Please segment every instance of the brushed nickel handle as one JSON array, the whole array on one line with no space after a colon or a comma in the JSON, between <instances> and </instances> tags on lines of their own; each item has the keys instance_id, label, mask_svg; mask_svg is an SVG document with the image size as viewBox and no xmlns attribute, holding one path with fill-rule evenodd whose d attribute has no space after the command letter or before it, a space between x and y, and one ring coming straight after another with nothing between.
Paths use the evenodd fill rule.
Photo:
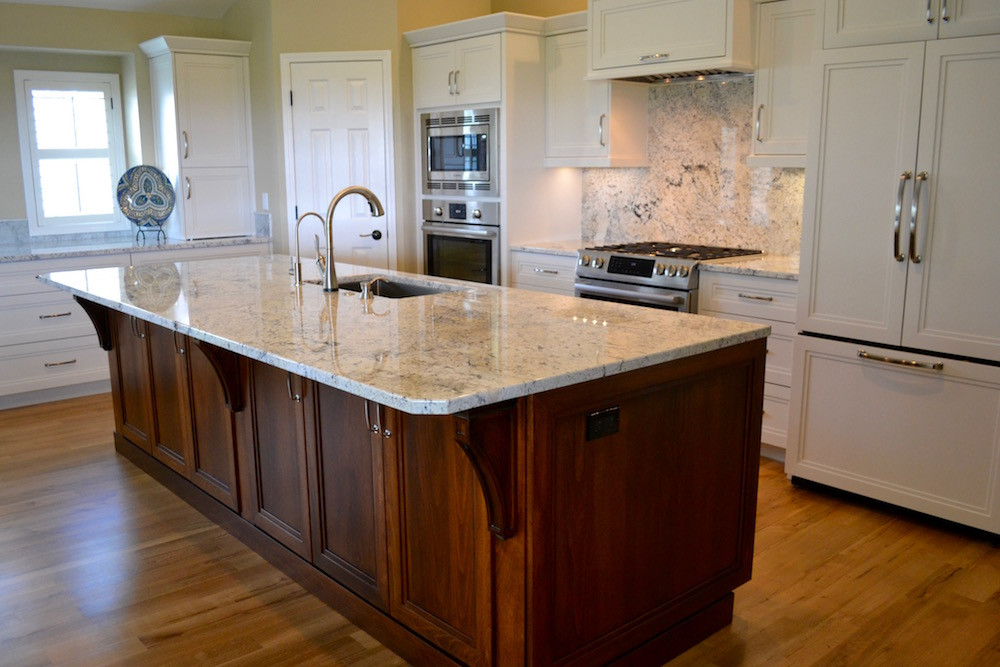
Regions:
<instances>
[{"instance_id":1,"label":"brushed nickel handle","mask_svg":"<svg viewBox=\"0 0 1000 667\"><path fill-rule=\"evenodd\" d=\"M950 18L948 14L947 0L942 0L942 13L941 18L943 22L949 22Z\"/></svg>"},{"instance_id":2,"label":"brushed nickel handle","mask_svg":"<svg viewBox=\"0 0 1000 667\"><path fill-rule=\"evenodd\" d=\"M759 144L764 141L760 134L761 122L761 115L764 105L760 104L757 109L755 123L755 132L756 140Z\"/></svg>"},{"instance_id":3,"label":"brushed nickel handle","mask_svg":"<svg viewBox=\"0 0 1000 667\"><path fill-rule=\"evenodd\" d=\"M454 72L454 85L455 95L460 95L459 76L460 70L456 69Z\"/></svg>"},{"instance_id":4,"label":"brushed nickel handle","mask_svg":"<svg viewBox=\"0 0 1000 667\"><path fill-rule=\"evenodd\" d=\"M934 24L934 19L932 15L932 0L927 0L926 13L926 20L928 24Z\"/></svg>"},{"instance_id":5,"label":"brushed nickel handle","mask_svg":"<svg viewBox=\"0 0 1000 667\"><path fill-rule=\"evenodd\" d=\"M144 339L146 335L141 329L141 325L136 317L130 315L130 324L133 335L140 339Z\"/></svg>"},{"instance_id":6,"label":"brushed nickel handle","mask_svg":"<svg viewBox=\"0 0 1000 667\"><path fill-rule=\"evenodd\" d=\"M189 200L191 199L191 182L189 177L185 177L186 191L186 199Z\"/></svg>"},{"instance_id":7,"label":"brushed nickel handle","mask_svg":"<svg viewBox=\"0 0 1000 667\"><path fill-rule=\"evenodd\" d=\"M914 368L939 371L943 369L943 362L936 362L932 363L910 360L893 358L879 355L871 355L862 349L858 349L857 357L868 360Z\"/></svg>"},{"instance_id":8,"label":"brushed nickel handle","mask_svg":"<svg viewBox=\"0 0 1000 667\"><path fill-rule=\"evenodd\" d=\"M184 159L187 159L189 155L189 145L188 136L186 131L182 131L183 142L184 150Z\"/></svg>"},{"instance_id":9,"label":"brushed nickel handle","mask_svg":"<svg viewBox=\"0 0 1000 667\"><path fill-rule=\"evenodd\" d=\"M180 355L185 355L185 348L183 344L183 335L181 338L182 343L178 346L178 332L174 331L173 334L173 340L175 348L175 352Z\"/></svg>"},{"instance_id":10,"label":"brushed nickel handle","mask_svg":"<svg viewBox=\"0 0 1000 667\"><path fill-rule=\"evenodd\" d=\"M767 302L772 302L774 297L768 296L761 296L743 293L741 291L737 296L744 299L760 301Z\"/></svg>"},{"instance_id":11,"label":"brushed nickel handle","mask_svg":"<svg viewBox=\"0 0 1000 667\"><path fill-rule=\"evenodd\" d=\"M378 423L373 423L370 414L370 401L365 398L364 405L365 417L367 429L374 433L380 433L380 427ZM376 421L379 417L379 406L376 402Z\"/></svg>"},{"instance_id":12,"label":"brushed nickel handle","mask_svg":"<svg viewBox=\"0 0 1000 667\"><path fill-rule=\"evenodd\" d=\"M604 125L606 118L606 114L602 113L599 119L598 129L599 131L599 143L602 147L606 146L605 138L604 133Z\"/></svg>"},{"instance_id":13,"label":"brushed nickel handle","mask_svg":"<svg viewBox=\"0 0 1000 667\"><path fill-rule=\"evenodd\" d=\"M928 176L927 171L921 171L916 176L911 210L909 252L910 260L915 264L919 264L922 260L921 256L917 254L917 250L916 229L919 211L920 195L923 183L927 180Z\"/></svg>"},{"instance_id":14,"label":"brushed nickel handle","mask_svg":"<svg viewBox=\"0 0 1000 667\"><path fill-rule=\"evenodd\" d=\"M644 55L639 57L638 59L640 63L660 61L669 58L669 53L653 53L655 54Z\"/></svg>"},{"instance_id":15,"label":"brushed nickel handle","mask_svg":"<svg viewBox=\"0 0 1000 667\"><path fill-rule=\"evenodd\" d=\"M288 392L289 398L295 402L301 402L302 398L302 393L293 393L291 386L291 373L286 371L286 387Z\"/></svg>"},{"instance_id":16,"label":"brushed nickel handle","mask_svg":"<svg viewBox=\"0 0 1000 667\"><path fill-rule=\"evenodd\" d=\"M64 312L60 313L56 313L43 315L38 316L40 320L55 318L59 318L64 317L71 316L72 312Z\"/></svg>"},{"instance_id":17,"label":"brushed nickel handle","mask_svg":"<svg viewBox=\"0 0 1000 667\"><path fill-rule=\"evenodd\" d=\"M538 267L534 267L534 273L538 273L554 275L558 275L559 272L556 270L546 269Z\"/></svg>"},{"instance_id":18,"label":"brushed nickel handle","mask_svg":"<svg viewBox=\"0 0 1000 667\"><path fill-rule=\"evenodd\" d=\"M77 359L71 359L71 360L56 362L45 362L44 365L45 368L57 367L62 366L69 365L77 363Z\"/></svg>"},{"instance_id":19,"label":"brushed nickel handle","mask_svg":"<svg viewBox=\"0 0 1000 667\"><path fill-rule=\"evenodd\" d=\"M384 424L385 422L383 410L383 406L381 404L377 404L377 416L380 422ZM388 428L382 429L382 435L384 438L388 438L391 436L391 432Z\"/></svg>"},{"instance_id":20,"label":"brushed nickel handle","mask_svg":"<svg viewBox=\"0 0 1000 667\"><path fill-rule=\"evenodd\" d=\"M905 261L905 256L900 251L900 227L904 193L906 181L912 177L912 173L909 169L901 174L897 195L897 200L895 209L894 226L893 254L896 261L901 262Z\"/></svg>"},{"instance_id":21,"label":"brushed nickel handle","mask_svg":"<svg viewBox=\"0 0 1000 667\"><path fill-rule=\"evenodd\" d=\"M448 79L449 95L454 95L454 88L453 81L454 71L449 71L448 75Z\"/></svg>"}]
</instances>

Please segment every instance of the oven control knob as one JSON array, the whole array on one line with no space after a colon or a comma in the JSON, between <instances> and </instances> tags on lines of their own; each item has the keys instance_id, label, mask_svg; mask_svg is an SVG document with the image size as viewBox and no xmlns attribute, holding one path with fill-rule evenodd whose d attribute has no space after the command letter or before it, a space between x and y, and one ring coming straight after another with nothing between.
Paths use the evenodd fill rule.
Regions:
<instances>
[{"instance_id":1,"label":"oven control knob","mask_svg":"<svg viewBox=\"0 0 1000 667\"><path fill-rule=\"evenodd\" d=\"M472 212L472 217L476 219L481 219L482 217L482 211L479 209L474 209Z\"/></svg>"},{"instance_id":2,"label":"oven control knob","mask_svg":"<svg viewBox=\"0 0 1000 667\"><path fill-rule=\"evenodd\" d=\"M601 269L604 265L604 260L599 257L595 257L591 263L591 267Z\"/></svg>"},{"instance_id":3,"label":"oven control knob","mask_svg":"<svg viewBox=\"0 0 1000 667\"><path fill-rule=\"evenodd\" d=\"M587 266L590 264L591 258L587 255L583 255L579 258L578 262L579 266Z\"/></svg>"},{"instance_id":4,"label":"oven control knob","mask_svg":"<svg viewBox=\"0 0 1000 667\"><path fill-rule=\"evenodd\" d=\"M681 266L679 269L679 273L680 277L686 277L690 274L690 270L688 266Z\"/></svg>"},{"instance_id":5,"label":"oven control knob","mask_svg":"<svg viewBox=\"0 0 1000 667\"><path fill-rule=\"evenodd\" d=\"M660 263L658 263L655 267L655 271L656 275L664 275L666 268L664 264Z\"/></svg>"},{"instance_id":6,"label":"oven control knob","mask_svg":"<svg viewBox=\"0 0 1000 667\"><path fill-rule=\"evenodd\" d=\"M433 207L433 213L435 216L439 216L443 215L443 211L442 207Z\"/></svg>"},{"instance_id":7,"label":"oven control knob","mask_svg":"<svg viewBox=\"0 0 1000 667\"><path fill-rule=\"evenodd\" d=\"M670 265L667 269L667 276L670 277L676 276L678 270L676 266L674 265Z\"/></svg>"}]
</instances>

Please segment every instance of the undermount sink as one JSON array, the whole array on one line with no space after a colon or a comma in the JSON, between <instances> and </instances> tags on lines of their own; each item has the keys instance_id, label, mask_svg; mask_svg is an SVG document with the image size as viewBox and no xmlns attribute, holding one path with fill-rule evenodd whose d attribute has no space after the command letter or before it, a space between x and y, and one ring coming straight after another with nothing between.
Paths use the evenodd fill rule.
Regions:
<instances>
[{"instance_id":1,"label":"undermount sink","mask_svg":"<svg viewBox=\"0 0 1000 667\"><path fill-rule=\"evenodd\" d=\"M388 281L380 278L372 284L371 291L372 295L388 298L402 298L435 294L444 292L453 291L453 288L442 286L432 286L396 281ZM339 287L344 290L361 293L363 284L369 281L354 280L352 281L340 282Z\"/></svg>"}]
</instances>

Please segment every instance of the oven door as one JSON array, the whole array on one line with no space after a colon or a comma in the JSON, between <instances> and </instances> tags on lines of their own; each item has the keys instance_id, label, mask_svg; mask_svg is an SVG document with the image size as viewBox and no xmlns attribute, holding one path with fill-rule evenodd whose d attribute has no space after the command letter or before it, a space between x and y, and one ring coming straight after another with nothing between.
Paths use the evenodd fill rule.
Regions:
<instances>
[{"instance_id":1,"label":"oven door","mask_svg":"<svg viewBox=\"0 0 1000 667\"><path fill-rule=\"evenodd\" d=\"M578 276L575 283L575 295L584 298L651 307L675 311L692 313L696 311L697 290L677 290L611 281L582 278Z\"/></svg>"},{"instance_id":2,"label":"oven door","mask_svg":"<svg viewBox=\"0 0 1000 667\"><path fill-rule=\"evenodd\" d=\"M499 285L499 227L425 222L422 227L424 236L425 258L425 271L427 275Z\"/></svg>"}]
</instances>

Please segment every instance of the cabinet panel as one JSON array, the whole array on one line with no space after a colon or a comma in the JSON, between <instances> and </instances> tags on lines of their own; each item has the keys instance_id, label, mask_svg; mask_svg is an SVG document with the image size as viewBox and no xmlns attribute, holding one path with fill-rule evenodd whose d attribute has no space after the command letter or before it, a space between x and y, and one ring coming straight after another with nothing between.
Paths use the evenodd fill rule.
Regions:
<instances>
[{"instance_id":1,"label":"cabinet panel","mask_svg":"<svg viewBox=\"0 0 1000 667\"><path fill-rule=\"evenodd\" d=\"M153 454L154 424L152 410L152 382L150 374L147 332L148 324L131 316L118 312L112 312L113 330L113 348L110 354L111 376L121 380L111 382L117 431L148 453ZM129 391L123 391L121 387L127 387Z\"/></svg>"},{"instance_id":2,"label":"cabinet panel","mask_svg":"<svg viewBox=\"0 0 1000 667\"><path fill-rule=\"evenodd\" d=\"M975 286L1000 285L1000 235L996 226L986 221L996 220L995 177L1000 171L1000 132L996 131L996 120L1000 115L1000 36L933 41L927 44L919 148L915 172L928 174L921 187L915 230L919 263L909 258L902 345L978 358L1000 361L1000 316L995 306L987 306Z\"/></svg>"},{"instance_id":3,"label":"cabinet panel","mask_svg":"<svg viewBox=\"0 0 1000 667\"><path fill-rule=\"evenodd\" d=\"M413 87L414 105L417 109L454 105L454 80L455 58L453 45L448 43L420 47L412 49L413 67Z\"/></svg>"},{"instance_id":4,"label":"cabinet panel","mask_svg":"<svg viewBox=\"0 0 1000 667\"><path fill-rule=\"evenodd\" d=\"M827 49L840 47L881 44L932 39L937 37L937 19L940 8L940 0L829 0L825 0L824 45Z\"/></svg>"},{"instance_id":5,"label":"cabinet panel","mask_svg":"<svg viewBox=\"0 0 1000 667\"><path fill-rule=\"evenodd\" d=\"M205 238L248 235L254 232L250 207L249 176L246 168L202 168L185 170L178 196L183 198L183 214L185 218L185 238Z\"/></svg>"},{"instance_id":6,"label":"cabinet panel","mask_svg":"<svg viewBox=\"0 0 1000 667\"><path fill-rule=\"evenodd\" d=\"M560 256L543 253L535 253L520 251L512 251L512 286L572 296L574 292L576 258Z\"/></svg>"},{"instance_id":7,"label":"cabinet panel","mask_svg":"<svg viewBox=\"0 0 1000 667\"><path fill-rule=\"evenodd\" d=\"M76 384L105 380L109 378L107 353L100 348L97 336L92 334L72 338L11 345L0 347L0 396L4 396Z\"/></svg>"},{"instance_id":8,"label":"cabinet panel","mask_svg":"<svg viewBox=\"0 0 1000 667\"><path fill-rule=\"evenodd\" d=\"M388 609L388 572L382 463L383 437L368 427L368 423L377 421L378 407L359 397L316 383L315 388L309 420L316 435L315 445L318 502L313 505L314 529L313 561L316 566L379 608Z\"/></svg>"},{"instance_id":9,"label":"cabinet panel","mask_svg":"<svg viewBox=\"0 0 1000 667\"><path fill-rule=\"evenodd\" d=\"M236 426L233 414L226 405L225 393L214 368L199 345L191 345L189 339L183 336L181 342L188 360L191 415L194 436L190 477L194 484L234 510L239 511L236 463ZM234 353L217 349L216 354L229 355Z\"/></svg>"},{"instance_id":10,"label":"cabinet panel","mask_svg":"<svg viewBox=\"0 0 1000 667\"><path fill-rule=\"evenodd\" d=\"M761 441L766 444L784 449L787 445L787 435L789 416L790 390L788 387L766 382L764 390Z\"/></svg>"},{"instance_id":11,"label":"cabinet panel","mask_svg":"<svg viewBox=\"0 0 1000 667\"><path fill-rule=\"evenodd\" d=\"M817 75L822 83L813 107L804 206L801 268L797 319L798 329L898 345L906 279L906 264L894 257L893 244L897 206L903 195L901 188L913 182L901 180L904 173L911 176L916 157L924 44L907 44L817 52ZM899 222L901 228L906 225L905 210ZM906 243L900 228L900 245Z\"/></svg>"},{"instance_id":12,"label":"cabinet panel","mask_svg":"<svg viewBox=\"0 0 1000 667\"><path fill-rule=\"evenodd\" d=\"M501 34L495 34L456 41L455 104L477 104L501 101Z\"/></svg>"},{"instance_id":13,"label":"cabinet panel","mask_svg":"<svg viewBox=\"0 0 1000 667\"><path fill-rule=\"evenodd\" d=\"M93 326L86 314L70 295L62 291L8 296L0 296L0 346L68 338L93 334Z\"/></svg>"},{"instance_id":14,"label":"cabinet panel","mask_svg":"<svg viewBox=\"0 0 1000 667\"><path fill-rule=\"evenodd\" d=\"M176 96L182 169L186 167L246 167L248 162L246 110L248 103L244 84L246 59L238 57L180 53L175 56Z\"/></svg>"},{"instance_id":15,"label":"cabinet panel","mask_svg":"<svg viewBox=\"0 0 1000 667\"><path fill-rule=\"evenodd\" d=\"M997 463L1000 459L1000 368L870 347L862 348L870 354L926 363L943 362L943 370L916 369L858 358L859 345L800 336L796 340L796 384L803 389L793 400L786 471L795 475L989 531L1000 532L1000 499Z\"/></svg>"},{"instance_id":16,"label":"cabinet panel","mask_svg":"<svg viewBox=\"0 0 1000 667\"><path fill-rule=\"evenodd\" d=\"M965 36L986 35L1000 33L1000 4L993 0L947 0L942 7L941 20L938 25L939 37L946 38ZM948 20L943 20L946 15Z\"/></svg>"},{"instance_id":17,"label":"cabinet panel","mask_svg":"<svg viewBox=\"0 0 1000 667\"><path fill-rule=\"evenodd\" d=\"M147 325L149 343L153 407L156 423L154 444L152 454L160 461L186 477L190 477L193 447L192 436L190 395L188 389L187 361L184 356L185 349L171 330L156 325Z\"/></svg>"}]
</instances>

